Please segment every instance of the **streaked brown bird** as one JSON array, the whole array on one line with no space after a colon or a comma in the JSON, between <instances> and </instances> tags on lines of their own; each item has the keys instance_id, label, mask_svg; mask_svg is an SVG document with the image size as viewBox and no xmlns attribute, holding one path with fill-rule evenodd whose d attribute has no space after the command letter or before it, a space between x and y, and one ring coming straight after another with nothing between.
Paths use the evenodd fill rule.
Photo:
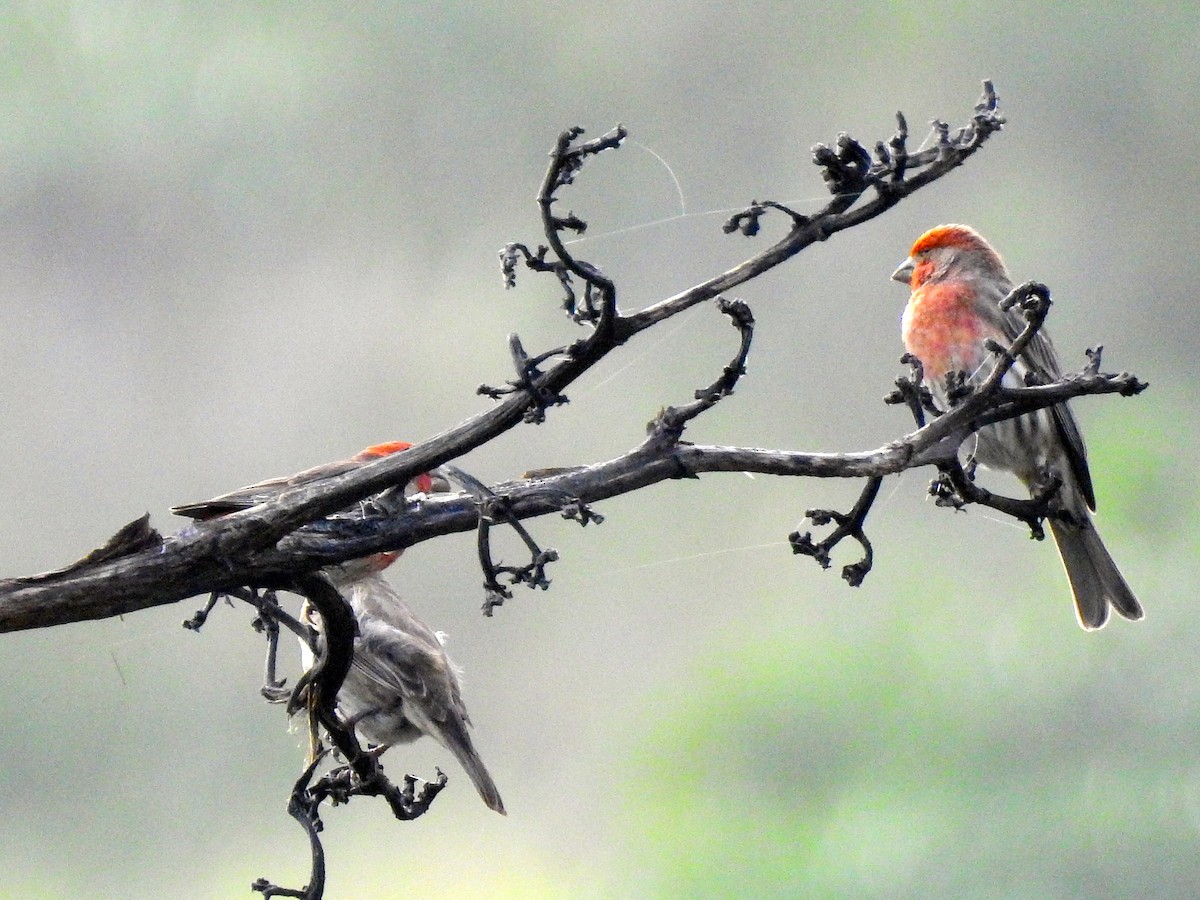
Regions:
<instances>
[{"instance_id":1,"label":"streaked brown bird","mask_svg":"<svg viewBox=\"0 0 1200 900\"><path fill-rule=\"evenodd\" d=\"M412 741L426 734L451 751L465 770L488 808L506 814L500 794L475 748L467 727L471 723L462 697L459 671L451 662L438 635L415 615L383 573L403 552L394 550L330 566L322 570L351 606L358 626L351 666L338 695L338 712L364 741L383 747ZM260 504L286 490L340 474L372 460L410 448L407 442L390 442L369 447L349 459L251 485L207 501L175 507L173 512L199 520L215 518ZM406 488L406 493L447 491L450 485L439 474L418 475ZM320 633L320 618L306 603L301 616ZM312 665L312 651L302 642L305 670Z\"/></svg>"}]
</instances>

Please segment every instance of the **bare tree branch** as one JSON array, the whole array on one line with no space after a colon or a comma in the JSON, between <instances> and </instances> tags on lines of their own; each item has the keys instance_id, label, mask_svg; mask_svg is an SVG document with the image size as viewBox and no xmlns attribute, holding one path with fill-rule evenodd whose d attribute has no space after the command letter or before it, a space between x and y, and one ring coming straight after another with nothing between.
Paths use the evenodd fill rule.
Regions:
<instances>
[{"instance_id":1,"label":"bare tree branch","mask_svg":"<svg viewBox=\"0 0 1200 900\"><path fill-rule=\"evenodd\" d=\"M106 617L173 602L212 591L227 593L246 584L268 587L289 584L295 573L373 553L407 546L447 534L477 530L479 508L472 497L461 495L427 498L391 516L321 522L297 529L273 547L229 557L196 558L203 548L187 529L157 550L145 551L52 578L0 581L0 632ZM792 477L859 478L882 476L953 459L961 442L984 425L1085 395L1118 393L1128 397L1146 387L1132 375L1083 372L1050 385L998 389L993 405L979 395L901 439L871 450L848 453L828 453L684 444L662 448L653 437L613 460L585 466L552 477L508 482L490 486L495 495L505 498L508 514L517 520L564 512L566 500L591 504L666 480L712 472L748 472Z\"/></svg>"},{"instance_id":2,"label":"bare tree branch","mask_svg":"<svg viewBox=\"0 0 1200 900\"><path fill-rule=\"evenodd\" d=\"M871 476L867 480L858 500L849 514L843 514L833 510L819 509L808 510L805 515L817 528L836 521L837 526L829 536L819 542L813 542L811 532L793 532L788 539L794 553L812 557L824 568L831 566L831 551L844 539L851 538L858 542L864 553L860 560L843 567L842 576L852 587L859 586L873 566L873 549L864 529L866 517L874 502L883 480L883 476Z\"/></svg>"},{"instance_id":3,"label":"bare tree branch","mask_svg":"<svg viewBox=\"0 0 1200 900\"><path fill-rule=\"evenodd\" d=\"M292 489L256 507L186 528L157 547L31 579L0 580L0 632L118 615L204 593L229 591L242 586L285 587L299 573L385 547L393 549L443 534L477 527L478 510L464 501L431 501L386 520L365 519L361 524L319 522L323 517L391 488L485 443L524 420L536 422L548 406L565 399L564 390L610 352L657 323L768 271L816 242L880 214L916 190L948 173L972 155L1004 123L991 82L985 82L984 93L969 122L953 133L941 127L938 145L916 154L906 152L907 128L901 115L895 136L876 145L875 159L846 134L839 137L836 150L818 144L813 155L833 196L823 208L808 216L789 211L793 227L783 239L722 274L624 317L617 312L615 285L594 266L571 255L560 235L587 227L575 214L556 215L557 192L572 183L588 158L618 146L626 134L622 128L578 145L579 128L560 135L538 197L548 246L533 252L513 244L503 254L506 282L513 283L519 259L535 270L552 272L569 291L568 313L591 328L591 335L565 348L529 356L515 336L511 343L520 374L511 391L499 395L496 406L405 451L367 463L345 474ZM925 436L866 453L835 455L711 448L636 448L621 459L530 486L498 486L516 519L563 511L563 493L585 504L683 474L734 470L739 466L778 474L854 477L884 474L920 462L930 447ZM781 204L755 204L743 215L758 217ZM942 424L938 440L951 440L951 428ZM543 372L539 367L553 357L558 360ZM582 299L572 284L583 281Z\"/></svg>"},{"instance_id":4,"label":"bare tree branch","mask_svg":"<svg viewBox=\"0 0 1200 900\"><path fill-rule=\"evenodd\" d=\"M811 151L831 196L819 210L804 213L772 200L756 201L724 223L724 231L753 238L767 215L782 215L789 225L785 236L732 268L632 313L619 312L617 285L596 266L572 253L563 237L585 231L587 223L572 212L558 213L561 196L592 157L619 147L627 136L623 126L585 142L579 127L559 135L537 197L545 243L535 248L513 242L499 252L504 284L514 288L520 268L554 277L563 291L562 309L588 333L569 345L531 353L515 333L508 340L515 375L500 386L478 388L495 406L409 449L359 464L328 478L307 480L256 506L190 525L166 539L150 528L148 515L130 523L99 549L63 570L0 581L0 632L36 628L117 615L207 594L210 601L184 624L198 630L221 597L242 599L259 611L255 624L269 640L263 695L309 714L314 736L321 729L345 764L312 781L326 752L322 746L293 787L288 809L309 837L312 865L308 886L292 890L261 879L252 886L266 897L320 898L325 887L319 806L363 795L383 797L399 820L423 815L446 782L444 774L422 785L410 774L401 788L388 780L376 754L362 750L352 728L338 717L335 701L353 656L356 622L349 606L319 568L450 534L475 530L488 614L508 597L514 584L545 588L556 551L542 548L520 522L554 513L584 524L604 521L591 505L669 479L698 479L706 473L749 472L787 477L862 478L866 481L851 511L809 510L813 526L835 526L822 541L796 531L792 547L828 568L832 549L849 537L864 554L841 571L851 586L863 581L875 555L864 525L884 477L915 467L934 466L939 473L931 489L942 505L984 504L1025 522L1038 537L1045 517L1057 514L1058 485L1050 481L1027 499L1000 497L974 484L972 466L959 464L958 451L969 435L991 424L1088 394L1137 394L1147 386L1129 374L1101 374L1099 348L1082 371L1050 384L1007 387L1002 380L1044 321L1050 306L1049 289L1032 282L1017 287L1004 303L1022 307L1027 325L1008 347L993 345L993 369L977 389L961 378L951 386L949 408L941 409L924 383L920 361L905 355L909 370L885 402L907 405L917 430L875 449L845 453L701 445L682 440L687 427L733 392L745 372L755 327L748 305L723 295L839 232L868 221L964 163L1005 123L991 82L984 82L983 94L966 124L955 130L937 121L935 146L910 154L906 120L898 113L896 133L870 150L846 134ZM449 463L522 423L542 423L553 408L568 402L567 388L605 357L650 328L700 303L713 300L738 332L737 348L714 380L681 406L664 406L640 443L616 458L485 486ZM290 692L275 675L275 651L281 623L311 645L317 659ZM457 494L404 498L404 484L440 466L466 490ZM514 528L528 549L529 563L508 566L492 559L491 530L503 526ZM301 594L322 618L321 636L283 611L273 595L277 589Z\"/></svg>"}]
</instances>

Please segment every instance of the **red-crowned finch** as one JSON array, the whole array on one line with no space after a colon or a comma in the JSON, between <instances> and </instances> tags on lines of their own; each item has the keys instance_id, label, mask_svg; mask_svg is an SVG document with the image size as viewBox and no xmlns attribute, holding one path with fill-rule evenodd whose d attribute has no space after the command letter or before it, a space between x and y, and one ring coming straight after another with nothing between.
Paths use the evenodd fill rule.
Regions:
<instances>
[{"instance_id":1,"label":"red-crowned finch","mask_svg":"<svg viewBox=\"0 0 1200 900\"><path fill-rule=\"evenodd\" d=\"M468 733L469 717L461 696L459 672L447 655L437 634L418 618L382 573L402 554L393 550L325 567L322 571L352 607L358 625L351 666L338 695L338 709L348 726L354 727L363 740L384 747L429 735L449 750L460 762L488 807L504 815L504 804ZM175 513L201 520L215 518L257 505L289 489L340 474L379 457L409 449L410 443L391 442L370 447L346 461L319 466L290 476L268 480L207 501L173 508ZM447 491L450 485L437 473L420 475L407 485L405 493ZM301 616L321 634L321 620L306 603ZM312 654L306 643L301 645L305 670L312 665Z\"/></svg>"},{"instance_id":2,"label":"red-crowned finch","mask_svg":"<svg viewBox=\"0 0 1200 900\"><path fill-rule=\"evenodd\" d=\"M213 499L171 508L175 514L199 520L207 520L246 509L275 498L287 490L345 473L376 459L409 449L413 445L403 441L392 441L370 446L347 459L316 466L291 475L273 478L221 495ZM449 487L438 474L423 473L410 481L404 493L444 491Z\"/></svg>"},{"instance_id":3,"label":"red-crowned finch","mask_svg":"<svg viewBox=\"0 0 1200 900\"><path fill-rule=\"evenodd\" d=\"M945 403L946 374L961 370L976 384L986 377L995 357L983 345L990 337L1008 346L1026 325L1018 311L1002 311L998 303L1012 291L1012 283L1001 257L975 230L963 225L941 225L922 234L913 245L908 256L891 277L910 285L912 293L901 322L905 348L922 362L930 388ZM982 465L1014 474L1030 489L1054 473L1062 480L1059 497L1068 519L1048 519L1073 592L1079 623L1086 629L1097 629L1106 623L1110 606L1132 621L1143 617L1143 610L1106 549L1091 519L1095 501L1083 438L1068 404L1063 404L984 427L965 446ZM1020 386L1029 372L1045 383L1062 377L1058 357L1044 329L1040 329L1006 377L1006 384Z\"/></svg>"}]
</instances>

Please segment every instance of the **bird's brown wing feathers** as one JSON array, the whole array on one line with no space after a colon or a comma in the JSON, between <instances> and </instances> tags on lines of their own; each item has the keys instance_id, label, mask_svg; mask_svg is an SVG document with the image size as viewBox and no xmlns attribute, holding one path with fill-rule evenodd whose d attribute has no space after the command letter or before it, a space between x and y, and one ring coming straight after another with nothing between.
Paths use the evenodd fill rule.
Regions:
<instances>
[{"instance_id":1,"label":"bird's brown wing feathers","mask_svg":"<svg viewBox=\"0 0 1200 900\"><path fill-rule=\"evenodd\" d=\"M1064 401L1051 409L1051 416L1067 458L1075 482L1089 509L1095 510L1096 504L1084 439L1068 403ZM1062 372L1051 340L1043 327L1033 336L1018 362L1018 366L1033 373L1041 383L1061 380ZM1003 330L1010 343L1025 328L1025 322L1018 312L1012 311L1003 316Z\"/></svg>"},{"instance_id":2,"label":"bird's brown wing feathers","mask_svg":"<svg viewBox=\"0 0 1200 900\"><path fill-rule=\"evenodd\" d=\"M352 666L384 693L401 697L403 701L419 703L427 715L436 721L445 721L452 710L461 705L448 660L439 647L429 647L421 640L390 627L360 620L360 648L356 648Z\"/></svg>"},{"instance_id":3,"label":"bird's brown wing feathers","mask_svg":"<svg viewBox=\"0 0 1200 900\"><path fill-rule=\"evenodd\" d=\"M178 515L200 520L207 520L253 507L278 495L288 489L301 486L320 479L329 478L362 465L354 460L346 460L341 462L321 465L287 476L276 477L237 489L209 500L173 507L171 511Z\"/></svg>"}]
</instances>

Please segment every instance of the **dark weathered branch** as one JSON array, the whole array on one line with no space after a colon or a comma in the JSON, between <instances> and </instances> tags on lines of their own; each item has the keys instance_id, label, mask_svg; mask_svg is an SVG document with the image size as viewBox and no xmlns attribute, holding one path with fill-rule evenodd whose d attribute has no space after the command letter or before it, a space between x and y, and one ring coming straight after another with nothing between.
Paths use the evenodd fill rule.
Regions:
<instances>
[{"instance_id":1,"label":"dark weathered branch","mask_svg":"<svg viewBox=\"0 0 1200 900\"><path fill-rule=\"evenodd\" d=\"M363 755L368 766L362 776L353 766L341 766L324 775L310 786L315 771L324 760L326 753L322 750L305 770L295 784L289 798L288 812L304 829L310 844L311 868L309 883L302 890L278 886L264 878L256 879L251 888L267 897L285 897L319 900L323 895L325 880L325 860L320 835L323 827L320 817L320 806L327 801L337 804L348 803L354 796L382 796L398 820L412 820L427 812L433 801L447 783L447 777L439 770L435 781L422 783L418 792L419 779L406 775L402 789L388 781L372 755Z\"/></svg>"},{"instance_id":2,"label":"dark weathered branch","mask_svg":"<svg viewBox=\"0 0 1200 900\"><path fill-rule=\"evenodd\" d=\"M1047 517L1062 514L1061 505L1057 500L1062 483L1060 476L1053 475L1043 484L1038 486L1029 499L1017 499L995 494L975 484L972 472L965 468L956 459L943 462L938 465L939 473L930 484L929 494L934 497L937 505L960 510L969 504L985 506L1017 519L1029 526L1033 539L1042 540L1045 536L1042 523Z\"/></svg>"},{"instance_id":3,"label":"dark weathered branch","mask_svg":"<svg viewBox=\"0 0 1200 900\"><path fill-rule=\"evenodd\" d=\"M923 427L926 423L926 412L939 417L943 411L936 406L932 393L924 381L924 373L922 361L910 353L904 353L900 359L901 364L910 366L910 374L897 377L895 383L897 389L883 398L885 403L894 405L903 404L907 405L918 428Z\"/></svg>"},{"instance_id":4,"label":"dark weathered branch","mask_svg":"<svg viewBox=\"0 0 1200 900\"><path fill-rule=\"evenodd\" d=\"M843 539L850 538L858 542L863 551L863 556L857 561L843 567L842 576L851 587L858 587L873 566L873 548L865 532L865 520L874 502L883 480L882 476L871 476L867 480L856 504L848 515L826 509L813 509L806 511L806 517L818 528L834 522L838 525L827 537L819 542L813 542L811 532L793 532L788 539L794 553L812 557L824 568L831 566L831 552Z\"/></svg>"},{"instance_id":5,"label":"dark weathered branch","mask_svg":"<svg viewBox=\"0 0 1200 900\"><path fill-rule=\"evenodd\" d=\"M806 217L773 202L756 203L741 217L756 211L761 217L764 207L783 210L792 220L792 227L782 240L730 270L623 319L622 328L636 331L730 290L838 232L874 218L920 188L945 175L975 153L992 134L1000 130L1004 123L992 83L988 81L971 121L934 148L910 155L904 150L908 135L903 116L898 114L899 129L890 141L895 150L880 157L877 162L864 170L863 149L846 135L839 136L838 153L821 144L813 148L814 162L823 168L823 175L834 197L820 210ZM876 194L869 200L858 203L869 186ZM740 222L732 228L746 232ZM739 215L729 221L738 223Z\"/></svg>"},{"instance_id":6,"label":"dark weathered branch","mask_svg":"<svg viewBox=\"0 0 1200 900\"><path fill-rule=\"evenodd\" d=\"M289 692L286 688L286 679L278 677L277 668L278 644L280 635L279 615L282 611L277 608L268 613L261 613L252 624L255 629L265 634L267 643L267 651L265 660L263 686L259 689L262 696L270 702L286 702L289 698Z\"/></svg>"},{"instance_id":7,"label":"dark weathered branch","mask_svg":"<svg viewBox=\"0 0 1200 900\"><path fill-rule=\"evenodd\" d=\"M764 217L782 213L789 228L781 239L723 273L627 315L619 311L616 285L598 266L573 254L564 238L588 227L575 213L558 214L560 195L593 156L619 147L627 134L621 126L595 140L579 141L584 130L574 127L559 135L537 197L545 245L508 244L500 253L505 286L514 287L519 266L555 277L564 293L563 309L587 334L568 345L530 354L515 333L508 338L515 376L502 386L480 388L496 405L418 445L322 478L307 479L258 506L196 523L165 540L140 518L76 564L42 575L0 581L0 632L113 616L206 593L211 599L186 625L199 630L221 596L240 598L259 610L254 626L267 634L268 652L263 694L309 714L314 760L294 785L288 809L309 836L313 869L305 889L283 888L261 879L252 886L265 896L321 898L325 875L319 806L363 795L383 797L400 820L423 815L447 781L443 774L421 786L411 774L400 788L386 778L376 752L366 752L336 710L336 697L352 660L356 623L351 609L319 568L456 532L476 530L489 612L511 594L511 584L547 588L546 566L558 556L541 548L520 522L554 512L585 524L603 521L590 505L667 479L694 478L709 472L752 472L787 477L866 478L852 511L809 510L813 525L836 525L820 543L808 533L792 535L793 548L829 566L831 551L846 537L859 543L864 556L843 568L843 577L856 586L872 567L873 549L863 526L886 475L929 464L940 471L932 489L940 504L985 504L1025 521L1038 537L1046 515L1061 515L1057 483L1047 482L1028 501L1001 497L979 487L957 458L962 442L981 427L1076 397L1104 393L1136 394L1146 387L1133 376L1101 374L1098 348L1083 371L1052 383L1007 388L1002 381L1043 322L1051 303L1044 285L1024 284L1005 302L1022 305L1027 325L1009 347L993 345L994 367L978 389L962 376L948 386L949 408L941 410L924 384L919 360L905 358L912 369L887 401L908 405L918 430L872 451L839 454L698 445L681 440L697 417L731 394L746 370L755 321L744 302L719 297L838 232L870 220L963 163L1005 124L989 81L971 120L957 130L935 121L936 143L930 149L909 153L907 122L899 113L895 135L869 150L846 133L811 152L831 195L822 208L804 213L772 200L757 202L725 223L726 232L755 236ZM692 402L662 410L642 443L615 459L485 487L448 463L522 423L541 423L553 408L569 401L565 390L614 350L661 322L714 297L740 334L739 347L713 383L695 392ZM315 661L289 693L275 673L275 654L281 623L313 649ZM512 526L530 551L528 565L502 565L493 559L489 536L496 525ZM465 493L408 499L403 488L413 477L440 468L454 476ZM299 622L278 607L276 588L300 593L309 604ZM319 728L345 763L312 782L325 751ZM307 624L309 613L320 618L320 634Z\"/></svg>"},{"instance_id":8,"label":"dark weathered branch","mask_svg":"<svg viewBox=\"0 0 1200 900\"><path fill-rule=\"evenodd\" d=\"M472 476L455 466L445 465L440 469L474 497L478 506L477 552L481 568L485 577L484 585L485 599L482 607L485 615L491 616L494 610L512 596L510 586L523 583L532 588L548 589L550 582L545 573L546 566L559 558L554 549L543 550L517 519L508 514L505 500ZM518 567L499 564L494 561L490 544L491 529L498 523L509 524L525 544L531 555L531 563ZM500 577L508 577L508 585L501 584Z\"/></svg>"},{"instance_id":9,"label":"dark weathered branch","mask_svg":"<svg viewBox=\"0 0 1200 900\"><path fill-rule=\"evenodd\" d=\"M122 527L100 547L91 551L79 560L60 569L37 574L19 579L22 583L36 583L42 581L55 581L73 572L87 569L106 561L132 555L140 551L162 547L163 539L160 533L149 525L150 514L147 513Z\"/></svg>"},{"instance_id":10,"label":"dark weathered branch","mask_svg":"<svg viewBox=\"0 0 1200 900\"><path fill-rule=\"evenodd\" d=\"M143 550L34 581L18 579L0 582L0 631L47 626L126 613L212 591L225 592L242 585L287 586L298 572L358 555L365 544L396 547L468 527L466 506L449 515L439 503L385 522L367 520L351 540L321 539L319 520L465 454L546 408L548 398L565 398L565 389L614 349L659 322L765 272L814 243L871 218L960 165L1004 124L990 82L970 121L930 150L908 154L904 124L869 165L860 145L843 135L834 150L817 146L813 155L834 195L825 207L808 216L794 216L792 230L780 241L724 273L630 315L618 315L615 286L596 266L571 256L559 233L578 230L585 226L576 216L554 214L558 190L572 183L585 161L620 144L625 132L619 128L597 140L575 144L581 132L575 128L560 136L538 197L548 248L532 254L513 249L505 255L506 278L512 279L517 259L540 260L533 268L550 266L564 278L583 280L587 299L579 319L592 329L590 335L557 353L526 357L555 363L543 371L539 365L523 369L519 388L501 397L494 407L403 452L372 461L341 475L294 488L259 506L188 527L155 550ZM680 474L681 463L694 472L728 463L720 455L689 461L634 450L635 474L625 473L587 492L568 491L584 504ZM860 474L861 461L832 462L819 455L791 454L783 467ZM562 485L554 484L559 501L530 503L531 512L515 511L516 518L561 509Z\"/></svg>"},{"instance_id":11,"label":"dark weathered branch","mask_svg":"<svg viewBox=\"0 0 1200 900\"><path fill-rule=\"evenodd\" d=\"M260 692L269 702L277 703L291 700L293 692L285 688L285 680L276 678L276 663L280 623L284 624L290 631L304 641L318 654L319 650L315 645L312 629L298 621L282 608L274 590L262 592L255 588L234 588L226 592L212 592L203 607L181 624L186 629L199 632L222 597L230 607L234 598L243 600L258 611L258 616L251 624L255 630L266 635L268 647L265 664L264 683Z\"/></svg>"},{"instance_id":12,"label":"dark weathered branch","mask_svg":"<svg viewBox=\"0 0 1200 900\"><path fill-rule=\"evenodd\" d=\"M431 497L393 516L319 523L301 528L272 547L218 562L210 558L197 565L198 546L188 532L167 540L162 548L112 560L52 579L0 582L0 632L99 618L172 602L212 591L226 593L245 584L289 585L297 572L476 528L479 514L474 499L466 495ZM866 451L841 454L682 444L662 450L652 438L618 458L551 477L494 484L490 490L505 499L507 513L517 520L562 512L565 496L587 505L669 479L712 472L747 472L785 476L856 478L880 476L953 459L965 438L1001 414L976 394L957 407L900 440ZM1006 418L1086 395L1137 393L1146 386L1132 375L1082 372L1052 384L997 390Z\"/></svg>"},{"instance_id":13,"label":"dark weathered branch","mask_svg":"<svg viewBox=\"0 0 1200 900\"><path fill-rule=\"evenodd\" d=\"M320 806L327 801L336 805L346 803L356 796L379 796L385 799L397 819L405 821L414 819L427 812L435 798L447 783L447 778L439 769L436 781L423 783L418 793L418 779L411 775L405 776L402 788L391 783L383 774L382 768L371 754L363 754L368 767L365 775L360 775L354 766L341 766L324 775L310 786L315 771L327 754L322 750L305 770L295 784L289 798L288 812L301 825L310 841L311 872L308 884L302 890L278 886L261 877L252 884L252 889L270 897L291 897L318 900L323 896L325 877L325 860L320 835L323 827L320 817Z\"/></svg>"},{"instance_id":14,"label":"dark weathered branch","mask_svg":"<svg viewBox=\"0 0 1200 900\"><path fill-rule=\"evenodd\" d=\"M229 599L233 592L223 593L214 591L209 596L204 606L198 610L190 617L182 622L182 628L198 632L206 623L213 610L224 596L228 605L232 605Z\"/></svg>"},{"instance_id":15,"label":"dark weathered branch","mask_svg":"<svg viewBox=\"0 0 1200 900\"><path fill-rule=\"evenodd\" d=\"M754 318L750 308L743 301L718 298L718 310L728 317L740 336L739 348L731 362L725 366L720 376L711 384L695 392L693 402L683 407L669 407L663 410L649 426L653 436L666 446L678 442L687 424L694 419L714 406L722 399L732 394L738 381L746 373L746 363L753 339Z\"/></svg>"},{"instance_id":16,"label":"dark weathered branch","mask_svg":"<svg viewBox=\"0 0 1200 900\"><path fill-rule=\"evenodd\" d=\"M294 785L290 795L287 809L289 814L301 825L309 839L311 861L310 880L303 889L294 889L278 886L262 877L251 884L252 891L263 893L264 898L283 897L305 900L319 900L324 896L325 874L325 859L320 836L321 826L318 809L319 801L315 802L308 786L316 770L323 760L325 754L320 754L308 765Z\"/></svg>"},{"instance_id":17,"label":"dark weathered branch","mask_svg":"<svg viewBox=\"0 0 1200 900\"><path fill-rule=\"evenodd\" d=\"M485 384L477 387L477 393L497 400L506 395L524 392L533 400L522 419L527 423L538 424L544 422L547 408L570 402L566 396L541 387L537 381L544 375L539 366L552 357L567 353L569 348L561 347L530 357L526 352L518 335L514 333L509 336L510 351L517 373L516 380L509 381L505 387L492 387Z\"/></svg>"}]
</instances>

